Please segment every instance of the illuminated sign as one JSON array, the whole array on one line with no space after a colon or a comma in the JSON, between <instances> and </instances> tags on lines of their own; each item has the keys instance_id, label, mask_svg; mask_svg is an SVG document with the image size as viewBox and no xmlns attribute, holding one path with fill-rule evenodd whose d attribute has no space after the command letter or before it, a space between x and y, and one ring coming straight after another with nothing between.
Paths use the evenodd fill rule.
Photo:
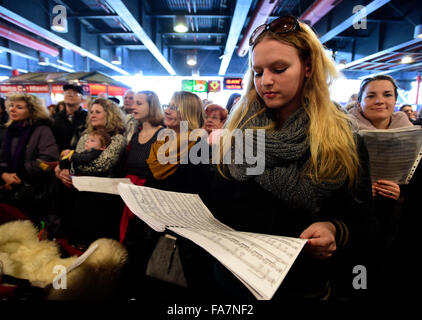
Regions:
<instances>
[{"instance_id":1,"label":"illuminated sign","mask_svg":"<svg viewBox=\"0 0 422 320\"><path fill-rule=\"evenodd\" d=\"M195 92L207 92L208 88L208 85L207 81L203 80L182 80L182 91Z\"/></svg>"},{"instance_id":2,"label":"illuminated sign","mask_svg":"<svg viewBox=\"0 0 422 320\"><path fill-rule=\"evenodd\" d=\"M124 96L124 94L126 90L125 88L116 86L108 86L108 95L111 96Z\"/></svg>"},{"instance_id":3,"label":"illuminated sign","mask_svg":"<svg viewBox=\"0 0 422 320\"><path fill-rule=\"evenodd\" d=\"M107 87L106 85L90 83L89 86L91 96L92 95L97 95L101 93L107 93Z\"/></svg>"},{"instance_id":4,"label":"illuminated sign","mask_svg":"<svg viewBox=\"0 0 422 320\"><path fill-rule=\"evenodd\" d=\"M0 85L0 93L20 92L24 92L24 86L22 85Z\"/></svg>"},{"instance_id":5,"label":"illuminated sign","mask_svg":"<svg viewBox=\"0 0 422 320\"><path fill-rule=\"evenodd\" d=\"M224 78L224 89L227 90L242 90L242 83L243 79L241 78Z\"/></svg>"},{"instance_id":6,"label":"illuminated sign","mask_svg":"<svg viewBox=\"0 0 422 320\"><path fill-rule=\"evenodd\" d=\"M208 88L209 92L220 92L221 90L221 82L218 80L211 80L213 81L208 81Z\"/></svg>"},{"instance_id":7,"label":"illuminated sign","mask_svg":"<svg viewBox=\"0 0 422 320\"><path fill-rule=\"evenodd\" d=\"M25 86L26 92L31 93L49 93L49 86L47 85L27 85Z\"/></svg>"}]
</instances>

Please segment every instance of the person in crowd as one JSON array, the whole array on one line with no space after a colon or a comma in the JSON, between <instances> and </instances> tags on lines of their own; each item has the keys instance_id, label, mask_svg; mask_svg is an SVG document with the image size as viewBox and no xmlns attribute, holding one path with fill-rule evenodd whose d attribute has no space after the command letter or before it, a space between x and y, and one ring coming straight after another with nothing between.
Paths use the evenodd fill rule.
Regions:
<instances>
[{"instance_id":1,"label":"person in crowd","mask_svg":"<svg viewBox=\"0 0 422 320\"><path fill-rule=\"evenodd\" d=\"M6 129L6 124L9 118L8 113L6 109L5 101L7 101L4 98L0 97L0 145L1 145Z\"/></svg>"},{"instance_id":2,"label":"person in crowd","mask_svg":"<svg viewBox=\"0 0 422 320\"><path fill-rule=\"evenodd\" d=\"M393 129L413 126L406 114L402 112L394 112L395 105L397 100L397 86L393 78L387 75L379 75L363 80L360 87L357 104L349 112L354 128L358 131L364 129ZM379 222L380 234L380 252L379 260L380 276L377 283L379 294L385 294L389 285L385 280L389 273L388 269L392 244L397 234L397 219L398 201L402 194L401 186L394 182L386 179L381 179L377 181L372 181L372 195L374 199L374 211Z\"/></svg>"},{"instance_id":3,"label":"person in crowd","mask_svg":"<svg viewBox=\"0 0 422 320\"><path fill-rule=\"evenodd\" d=\"M210 104L205 107L204 114L205 112L204 119L205 119L204 128L208 134L208 142L210 145L217 142L219 138L221 133L221 129L222 129L227 118L228 113L227 109L226 109L221 106L217 104Z\"/></svg>"},{"instance_id":4,"label":"person in crowd","mask_svg":"<svg viewBox=\"0 0 422 320\"><path fill-rule=\"evenodd\" d=\"M164 124L166 128L158 137L157 141L151 146L151 151L147 163L153 175L155 187L166 190L184 192L194 192L201 183L198 184L197 177L191 176L192 170L195 166L191 165L189 159L189 152L192 147L197 141L191 141L189 135L193 130L202 128L204 123L203 106L201 99L196 95L192 93L184 91L179 91L174 93L168 105L164 105ZM161 160L159 156L159 151L167 142L169 157ZM188 139L187 148L183 148L182 139ZM161 134L166 135L165 139L160 138ZM186 161L189 165L182 165ZM173 158L174 153L176 158Z\"/></svg>"},{"instance_id":5,"label":"person in crowd","mask_svg":"<svg viewBox=\"0 0 422 320\"><path fill-rule=\"evenodd\" d=\"M84 146L85 148L83 152L79 153L75 153L74 150L63 155L59 163L59 167L61 170L65 169L69 169L71 175L94 175L96 176L100 174L90 172L86 173L80 169L79 171L79 166L87 165L98 158L105 149L109 146L111 142L111 138L109 134L103 129L100 129L93 131L89 134Z\"/></svg>"},{"instance_id":6,"label":"person in crowd","mask_svg":"<svg viewBox=\"0 0 422 320\"><path fill-rule=\"evenodd\" d=\"M399 110L400 111L404 112L412 123L416 120L416 117L414 115L413 109L411 105L407 104L405 104L401 106Z\"/></svg>"},{"instance_id":7,"label":"person in crowd","mask_svg":"<svg viewBox=\"0 0 422 320\"><path fill-rule=\"evenodd\" d=\"M125 168L126 178L130 178L131 182L137 185L150 185L154 178L146 161L150 154L151 146L157 139L158 134L163 128L163 121L164 117L160 102L156 93L151 91L140 91L135 94L135 101L133 111L134 117L139 124L138 128L127 147L126 151ZM124 282L127 286L124 291L128 296L133 295L138 289L138 279L142 279L145 272L145 267L155 245L157 240L157 234L150 229L143 221L135 217L133 213L125 205L120 224L120 242L124 244L128 251L130 259Z\"/></svg>"},{"instance_id":8,"label":"person in crowd","mask_svg":"<svg viewBox=\"0 0 422 320\"><path fill-rule=\"evenodd\" d=\"M141 91L135 94L135 101L133 111L134 117L139 124L138 131L133 135L131 140L127 147L126 151L125 168L126 177L131 179L132 183L139 185L143 185L150 182L153 178L152 174L146 161L150 154L151 146L157 139L158 134L163 127L163 121L164 117L160 102L156 93L151 91ZM122 218L120 236L120 241L123 242L129 220L133 219L133 213L126 207Z\"/></svg>"},{"instance_id":9,"label":"person in crowd","mask_svg":"<svg viewBox=\"0 0 422 320\"><path fill-rule=\"evenodd\" d=\"M128 144L131 140L132 136L135 132L137 128L138 121L134 118L133 114L133 110L135 101L135 92L131 90L125 92L125 94L123 98L123 107L121 108L123 120L124 120L125 128L125 136Z\"/></svg>"},{"instance_id":10,"label":"person in crowd","mask_svg":"<svg viewBox=\"0 0 422 320\"><path fill-rule=\"evenodd\" d=\"M108 99L112 101L118 106L120 105L120 100L118 98L114 97L109 97Z\"/></svg>"},{"instance_id":11,"label":"person in crowd","mask_svg":"<svg viewBox=\"0 0 422 320\"><path fill-rule=\"evenodd\" d=\"M87 112L82 109L81 105L83 97L83 90L81 86L70 84L63 85L65 109L55 114L54 117L53 132L60 151L67 149L74 149L81 134L85 129L85 127Z\"/></svg>"},{"instance_id":12,"label":"person in crowd","mask_svg":"<svg viewBox=\"0 0 422 320\"><path fill-rule=\"evenodd\" d=\"M87 192L80 192L70 189L63 198L66 207L61 209L64 227L69 235L70 239L83 245L87 245L94 240L100 237L108 237L118 239L119 221L123 206L120 197L101 193ZM126 141L123 135L124 131L124 126L118 106L108 99L99 98L92 101L86 125L87 129L82 135L77 144L75 152L80 153L84 151L86 143L90 134L100 129L104 130L111 136L111 142L98 158L88 164L80 165L79 168L85 175L100 175L110 177L121 177L123 173L122 157L126 146ZM68 188L73 187L69 169L61 169L58 165L55 170L57 178ZM71 150L65 150L62 154L66 154ZM68 208L71 212L65 210Z\"/></svg>"},{"instance_id":13,"label":"person in crowd","mask_svg":"<svg viewBox=\"0 0 422 320\"><path fill-rule=\"evenodd\" d=\"M50 104L47 108L48 112L50 117L53 117L56 112L56 110L57 106L54 104Z\"/></svg>"},{"instance_id":14,"label":"person in crowd","mask_svg":"<svg viewBox=\"0 0 422 320\"><path fill-rule=\"evenodd\" d=\"M195 193L203 197L208 188L207 184L209 172L208 165L194 164L190 162L189 152L196 143L200 143L200 137L196 140L188 136L196 129L202 129L204 121L202 100L191 92L179 91L173 94L168 105L164 105L164 124L166 128L159 131L156 141L151 144L149 156L146 160L149 175L141 177L147 181L143 182L147 186L169 191ZM144 294L136 288L145 288L151 297L161 298L182 297L188 294L186 290L145 276L145 272L148 260L161 234L154 231L143 223L136 220L130 223L124 243L130 247L129 252L136 253L131 255L133 270L128 276L130 289L126 289L133 297ZM201 268L202 264L193 262L188 258L198 249L179 238L180 255L184 263L185 272L188 278L191 269ZM138 117L142 109L135 108L135 116ZM169 155L166 159L160 158L160 154ZM137 94L135 100L139 102L141 97ZM203 143L208 147L206 139ZM154 132L160 129L156 128ZM136 135L132 140L136 139ZM186 147L182 146L186 143Z\"/></svg>"},{"instance_id":15,"label":"person in crowd","mask_svg":"<svg viewBox=\"0 0 422 320\"><path fill-rule=\"evenodd\" d=\"M0 153L1 201L10 203L21 209L24 213L37 222L43 217L45 207L50 199L49 186L51 175L51 168L40 166L44 162L53 162L58 160L59 152L51 128L51 123L45 108L40 99L33 95L22 93L10 95L6 102L9 113L9 120L6 125L6 130Z\"/></svg>"},{"instance_id":16,"label":"person in crowd","mask_svg":"<svg viewBox=\"0 0 422 320\"><path fill-rule=\"evenodd\" d=\"M238 93L235 93L231 94L228 100L226 105L226 109L228 113L229 115L231 111L233 106L238 102L241 97L242 96Z\"/></svg>"},{"instance_id":17,"label":"person in crowd","mask_svg":"<svg viewBox=\"0 0 422 320\"><path fill-rule=\"evenodd\" d=\"M238 231L280 235L308 239L306 245L272 299L276 300L287 297L318 299L323 299L354 295L349 280L351 267L361 263L368 267L369 249L368 240L375 227L375 222L370 216L371 191L367 150L359 137L353 133L348 117L330 99L328 85L337 73L334 64L326 55L317 37L310 27L291 16L284 16L256 29L249 40L250 46L250 68L247 74L246 91L224 127L229 131L224 136L223 149L231 153L232 163L219 165L219 173L206 203L217 219ZM264 129L265 155L261 152L262 172L247 173L253 166L245 154L242 163L233 162L233 157L239 150L231 146L231 131L248 129ZM216 263L214 275L222 296L253 298L249 291L221 265ZM255 145L259 140L251 139L244 142Z\"/></svg>"}]
</instances>

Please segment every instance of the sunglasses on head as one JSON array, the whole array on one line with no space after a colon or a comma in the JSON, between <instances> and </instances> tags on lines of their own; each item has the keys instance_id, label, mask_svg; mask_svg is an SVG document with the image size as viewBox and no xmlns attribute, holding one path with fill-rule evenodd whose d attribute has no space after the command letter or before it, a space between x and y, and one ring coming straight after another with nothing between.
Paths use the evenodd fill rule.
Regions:
<instances>
[{"instance_id":1,"label":"sunglasses on head","mask_svg":"<svg viewBox=\"0 0 422 320\"><path fill-rule=\"evenodd\" d=\"M276 34L283 34L291 32L296 30L300 30L300 26L297 19L293 16L281 16L270 23L261 25L256 28L252 34L249 40L249 46L253 46L260 35L265 32L269 30Z\"/></svg>"}]
</instances>

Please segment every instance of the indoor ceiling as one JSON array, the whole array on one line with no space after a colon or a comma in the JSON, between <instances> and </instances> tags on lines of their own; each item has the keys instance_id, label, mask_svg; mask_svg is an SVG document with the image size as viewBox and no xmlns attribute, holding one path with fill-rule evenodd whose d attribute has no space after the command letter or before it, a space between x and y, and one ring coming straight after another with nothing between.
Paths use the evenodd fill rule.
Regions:
<instances>
[{"instance_id":1,"label":"indoor ceiling","mask_svg":"<svg viewBox=\"0 0 422 320\"><path fill-rule=\"evenodd\" d=\"M422 23L422 2L417 0L408 1L396 0L278 0L154 0L150 1L124 0L4 0L0 2L0 75L11 75L13 69L19 72L66 71L97 71L110 75L125 75L141 73L145 75L190 75L236 77L244 74L248 66L247 56L249 35L256 27L281 15L290 14L297 16L311 25L346 76L353 78L361 78L374 73L390 74L402 80L413 80L422 69L422 38L416 37L418 28ZM181 20L186 24L187 31L183 33L175 32L173 26ZM190 67L187 63L188 56L196 56L196 65ZM64 26L65 21L68 29L60 32L51 28L55 25ZM118 64L112 63L113 58L118 58Z\"/></svg>"}]
</instances>

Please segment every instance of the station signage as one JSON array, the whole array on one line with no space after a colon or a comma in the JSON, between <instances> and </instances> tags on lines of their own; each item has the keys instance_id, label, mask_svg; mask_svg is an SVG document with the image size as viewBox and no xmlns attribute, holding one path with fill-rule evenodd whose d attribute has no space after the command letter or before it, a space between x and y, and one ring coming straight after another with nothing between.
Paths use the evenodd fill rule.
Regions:
<instances>
[{"instance_id":1,"label":"station signage","mask_svg":"<svg viewBox=\"0 0 422 320\"><path fill-rule=\"evenodd\" d=\"M242 83L243 79L241 78L224 78L224 82L223 86L225 90L242 90Z\"/></svg>"},{"instance_id":2,"label":"station signage","mask_svg":"<svg viewBox=\"0 0 422 320\"><path fill-rule=\"evenodd\" d=\"M49 88L48 84L44 85L25 85L26 92L29 93L49 93Z\"/></svg>"},{"instance_id":3,"label":"station signage","mask_svg":"<svg viewBox=\"0 0 422 320\"><path fill-rule=\"evenodd\" d=\"M102 84L90 83L89 84L89 91L91 95L97 95L101 93L106 93L107 95L107 86Z\"/></svg>"},{"instance_id":4,"label":"station signage","mask_svg":"<svg viewBox=\"0 0 422 320\"><path fill-rule=\"evenodd\" d=\"M11 93L16 92L18 93L25 92L25 89L23 85L17 85L7 84L3 84L5 85L0 85L0 93Z\"/></svg>"},{"instance_id":5,"label":"station signage","mask_svg":"<svg viewBox=\"0 0 422 320\"><path fill-rule=\"evenodd\" d=\"M182 80L182 91L185 91L197 93L205 92L203 93L212 92L217 92L221 91L221 84L219 80L212 80L208 81L204 80Z\"/></svg>"}]
</instances>

